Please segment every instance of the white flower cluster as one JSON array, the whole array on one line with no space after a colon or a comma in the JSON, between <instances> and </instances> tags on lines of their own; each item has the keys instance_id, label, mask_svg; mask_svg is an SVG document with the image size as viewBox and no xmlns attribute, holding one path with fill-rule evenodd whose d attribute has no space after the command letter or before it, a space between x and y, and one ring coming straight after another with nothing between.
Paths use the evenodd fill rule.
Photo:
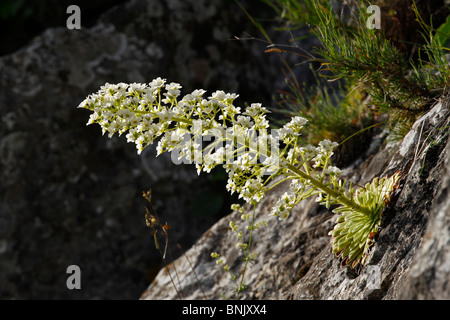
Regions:
<instances>
[{"instance_id":1,"label":"white flower cluster","mask_svg":"<svg viewBox=\"0 0 450 320\"><path fill-rule=\"evenodd\" d=\"M135 143L139 154L144 148L158 140L156 149L158 154L168 151L176 155L176 159L185 163L195 163L198 171L210 172L215 166L222 164L228 174L227 190L232 193L236 192L248 203L254 204L262 200L266 191L270 189L267 182L277 174L285 174L295 181L295 186L277 202L271 214L285 219L293 206L307 195L312 195L316 187L305 178L288 170L286 166L290 165L301 169L314 179L322 179L326 175L331 178L339 176L340 170L329 165L329 160L337 144L324 139L318 146L297 147L298 139L307 120L298 115L272 135L268 133L269 123L265 116L269 111L259 103L253 103L243 111L232 103L239 95L216 91L208 97L204 97L206 90L199 89L180 97L182 85L175 83L167 83L166 79L158 78L147 84L135 83L104 84L98 92L88 96L79 106L93 111L87 124L97 123L101 126L103 134L107 133L110 138L116 133L120 135L126 132L127 141ZM286 146L282 151L278 149L280 139ZM273 173L267 178L267 172Z\"/></svg>"},{"instance_id":2,"label":"white flower cluster","mask_svg":"<svg viewBox=\"0 0 450 320\"><path fill-rule=\"evenodd\" d=\"M286 220L288 217L291 211L300 201L318 193L318 191L311 185L309 180L305 180L301 181L300 179L293 179L289 187L289 191L285 192L278 200L275 205L272 209L270 216L276 216L280 220Z\"/></svg>"},{"instance_id":3,"label":"white flower cluster","mask_svg":"<svg viewBox=\"0 0 450 320\"><path fill-rule=\"evenodd\" d=\"M299 116L296 116L291 119L291 121L284 125L280 131L280 137L285 143L289 143L292 139L294 139L300 135L301 134L301 130L306 122L308 121L304 118Z\"/></svg>"},{"instance_id":4,"label":"white flower cluster","mask_svg":"<svg viewBox=\"0 0 450 320\"><path fill-rule=\"evenodd\" d=\"M217 91L204 99L205 90L195 90L180 98L182 85L175 83L167 83L165 79L158 78L147 84L131 83L105 84L98 92L87 97L79 106L93 111L87 124L99 123L104 133L111 137L116 133L120 135L126 132L127 141L135 143L139 154L158 139L157 153L172 152L172 160L187 163L195 163L198 173L202 171L208 172L221 163L228 175L227 190L232 193L236 192L247 203L254 205L262 200L266 192L283 182L291 180L289 188L277 201L269 214L285 221L297 203L316 194L316 200L326 206L341 205L332 211L353 216L355 212L366 217L375 217L385 205L384 184L379 185L376 180L359 193L350 186L347 191L346 182L339 179L340 169L331 165L331 157L338 144L325 139L316 146L299 146L299 136L307 120L299 116L294 117L279 130L267 131L270 127L266 115L269 111L258 103L253 103L243 111L232 103L239 95ZM248 226L244 229L231 220L229 226L238 238L238 246L245 254L245 265L240 283L220 255L214 252L211 256L228 272L235 283L238 296L246 287L243 281L247 263L255 259L257 254L251 252L252 232L267 225L266 220L255 223L255 209L253 215L247 214L242 206L234 204L231 209L241 213L241 220ZM341 252L341 244L346 244L351 240L338 238L333 245L335 252ZM391 178L387 190L391 190L398 179ZM248 244L244 242L244 231L249 231ZM275 183L268 184L274 177L282 177Z\"/></svg>"}]
</instances>

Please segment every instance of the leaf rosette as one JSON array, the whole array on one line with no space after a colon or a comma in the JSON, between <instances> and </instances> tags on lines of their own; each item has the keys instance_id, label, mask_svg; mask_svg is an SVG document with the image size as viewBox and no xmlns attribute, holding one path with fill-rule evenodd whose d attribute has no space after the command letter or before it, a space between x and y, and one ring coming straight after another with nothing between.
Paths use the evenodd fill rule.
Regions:
<instances>
[{"instance_id":1,"label":"leaf rosette","mask_svg":"<svg viewBox=\"0 0 450 320\"><path fill-rule=\"evenodd\" d=\"M379 233L381 226L381 219L384 209L390 201L393 192L398 186L401 175L399 171L390 177L375 178L369 183L354 192L353 199L358 205L370 209L370 214L366 214L344 205L332 210L339 215L335 227L328 233L331 236L332 252L341 259L342 265L347 266L353 269L359 265L365 265L367 262L368 253L374 242L375 235Z\"/></svg>"}]
</instances>

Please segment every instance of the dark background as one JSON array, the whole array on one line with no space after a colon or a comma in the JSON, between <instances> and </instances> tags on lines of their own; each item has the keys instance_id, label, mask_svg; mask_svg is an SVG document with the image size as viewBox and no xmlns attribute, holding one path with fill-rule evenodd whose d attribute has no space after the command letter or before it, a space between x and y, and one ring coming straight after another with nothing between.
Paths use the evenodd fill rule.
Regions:
<instances>
[{"instance_id":1,"label":"dark background","mask_svg":"<svg viewBox=\"0 0 450 320\"><path fill-rule=\"evenodd\" d=\"M71 5L78 5L82 10L82 27L88 28L93 26L100 15L108 9L116 5L126 2L126 0L79 1L61 0L36 0L32 1L20 0L2 0L0 3L0 25L2 44L0 48L0 55L4 55L14 52L27 44L36 36L48 28L65 26L66 21L69 16L64 9Z\"/></svg>"},{"instance_id":2,"label":"dark background","mask_svg":"<svg viewBox=\"0 0 450 320\"><path fill-rule=\"evenodd\" d=\"M165 156L155 157L154 146L138 157L134 145L127 144L124 137L106 138L97 125L85 127L90 112L76 108L83 99L106 82L148 82L159 76L183 85L183 95L193 89L222 90L239 93L238 106L257 101L271 107L275 91L285 84L279 56L264 52L268 43L234 1L77 1L36 0L32 1L15 1L3 0L0 4L1 55L0 64L0 299L137 299L152 280L163 264L144 219L146 203L141 192L152 189L152 202L162 222L170 224L170 242L174 258L182 254L175 245L180 243L185 251L215 222L229 212L230 204L236 200L225 191L226 177L220 168L209 175L197 175L194 166L175 166ZM288 44L290 35L273 30L278 25L272 18L274 13L257 1L241 1L246 10L265 25L275 41ZM81 9L81 30L66 30L66 7L76 3ZM67 290L66 285L66 268L73 263L81 268L81 290ZM234 35L245 39L250 34L260 40L235 40Z\"/></svg>"}]
</instances>

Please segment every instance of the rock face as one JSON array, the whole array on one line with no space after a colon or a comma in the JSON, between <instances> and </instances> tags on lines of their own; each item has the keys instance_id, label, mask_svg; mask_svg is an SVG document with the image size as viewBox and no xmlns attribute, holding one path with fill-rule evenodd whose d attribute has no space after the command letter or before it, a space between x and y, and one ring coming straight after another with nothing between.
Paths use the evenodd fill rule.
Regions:
<instances>
[{"instance_id":1,"label":"rock face","mask_svg":"<svg viewBox=\"0 0 450 320\"><path fill-rule=\"evenodd\" d=\"M312 199L299 204L293 211L287 221L279 222L268 217L272 206L288 186L281 184L255 207L256 220L269 219L269 225L255 234L252 240L252 246L259 255L255 263L248 265L245 281L249 288L243 298L250 299L399 299L406 298L449 299L448 285L450 278L449 260L450 212L449 208L450 150L449 128L450 122L450 100L446 98L437 103L431 111L420 118L402 141L386 143L384 133L374 138L371 146L364 156L343 172L352 181L362 185L376 176L390 175L399 170L404 173L400 186L384 213L381 232L369 256L367 266L357 272L340 266L338 259L332 255L328 231L332 229L335 216ZM211 252L218 251L230 266L235 274L243 267L235 235L229 231L229 221L239 221L240 214L235 212L222 219L207 231L185 255L174 262L180 282L176 281L178 293L174 290L170 276L175 277L173 265L162 270L144 293L141 299L177 299L181 297L188 299L221 299L221 295L233 297L233 284L229 276L210 256Z\"/></svg>"},{"instance_id":2,"label":"rock face","mask_svg":"<svg viewBox=\"0 0 450 320\"><path fill-rule=\"evenodd\" d=\"M450 299L449 277L450 273L450 195L450 140L449 138L445 148L447 153L445 160L444 176L439 190L434 199L431 212L429 218L429 223L424 235L421 246L413 259L409 275L403 286L400 298L405 299Z\"/></svg>"},{"instance_id":3,"label":"rock face","mask_svg":"<svg viewBox=\"0 0 450 320\"><path fill-rule=\"evenodd\" d=\"M266 44L255 41L229 41L244 32L257 33L248 18L233 1L150 1L134 0L112 9L103 15L95 26L89 29L69 30L64 27L49 29L27 46L13 54L0 58L0 265L0 299L95 299L137 299L159 267L160 259L144 219L146 203L141 196L142 191L152 188L153 202L162 220L172 225L171 239L188 247L229 209L228 199L223 197L225 186L220 175L198 177L193 167L172 165L170 158L155 158L151 150L139 157L133 145L126 144L125 137L110 139L101 136L99 127L85 127L89 112L75 108L83 99L106 82L148 82L159 76L182 84L184 94L199 87L211 92L219 89L241 94L240 101L269 103L277 81L282 77L279 58L264 53ZM82 290L71 291L66 288L67 266L77 264L82 272ZM205 213L201 209L206 198L214 209Z\"/></svg>"}]
</instances>

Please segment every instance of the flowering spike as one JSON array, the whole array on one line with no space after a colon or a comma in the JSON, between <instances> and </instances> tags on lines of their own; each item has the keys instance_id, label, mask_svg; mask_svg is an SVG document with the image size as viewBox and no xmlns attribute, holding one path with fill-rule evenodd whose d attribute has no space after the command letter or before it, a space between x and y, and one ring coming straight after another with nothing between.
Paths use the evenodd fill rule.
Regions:
<instances>
[{"instance_id":1,"label":"flowering spike","mask_svg":"<svg viewBox=\"0 0 450 320\"><path fill-rule=\"evenodd\" d=\"M379 180L375 179L364 187L355 191L352 187L346 187L346 182L339 179L341 172L338 168L331 165L331 157L338 144L325 139L316 146L298 146L298 138L307 120L300 116L295 116L279 130L267 131L270 127L266 115L269 111L258 103L252 103L243 111L233 104L238 95L217 91L208 97L204 97L206 90L199 89L180 98L182 85L175 83L167 83L167 79L157 78L147 84L131 83L105 84L98 92L90 95L78 106L92 111L87 124L99 123L103 133L111 137L115 134L126 134L127 141L135 143L138 154L157 140L157 154L172 152L176 161L195 164L198 172L210 172L216 165L222 165L228 175L227 190L238 195L249 204L254 205L262 200L265 193L278 184L269 185L270 180L278 176L284 176L286 180L292 180L288 191L281 196L269 214L284 221L299 201L317 195L317 201L327 206L338 205L334 212L341 214L335 227L331 232L334 253L338 254L347 265L354 266L364 263L374 235L378 231L380 216L390 193L397 184L399 175ZM232 209L241 212L243 220L250 224L247 229L251 232L266 223L254 224L254 219L244 214L243 207L233 205ZM232 222L230 226L241 240L244 234L238 230L238 225ZM249 245L240 244L246 251L246 258L251 257ZM216 263L224 263L215 253ZM280 141L286 146L279 150Z\"/></svg>"}]
</instances>

